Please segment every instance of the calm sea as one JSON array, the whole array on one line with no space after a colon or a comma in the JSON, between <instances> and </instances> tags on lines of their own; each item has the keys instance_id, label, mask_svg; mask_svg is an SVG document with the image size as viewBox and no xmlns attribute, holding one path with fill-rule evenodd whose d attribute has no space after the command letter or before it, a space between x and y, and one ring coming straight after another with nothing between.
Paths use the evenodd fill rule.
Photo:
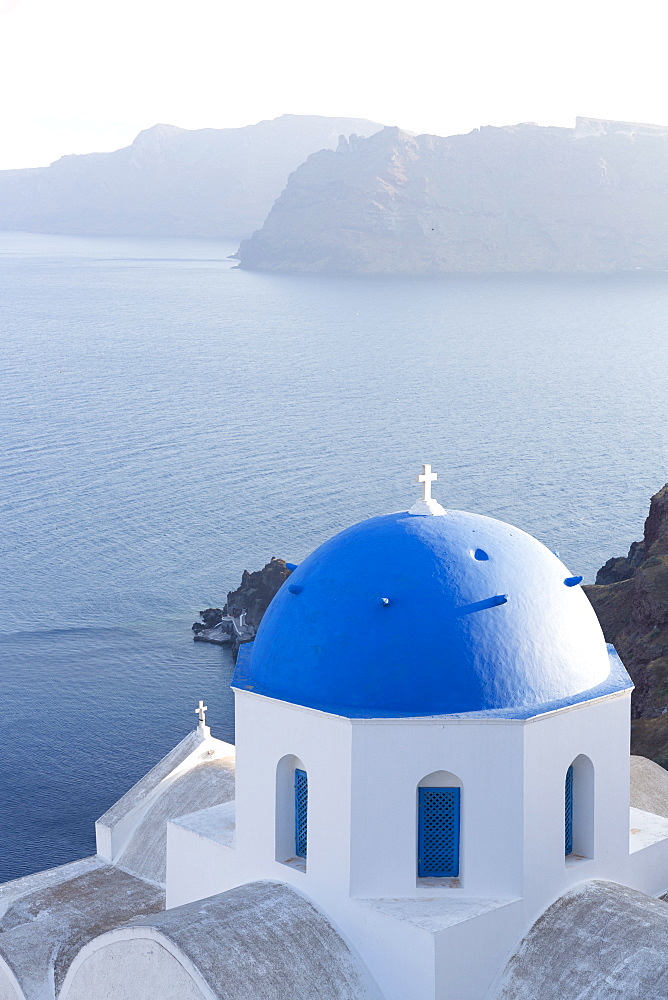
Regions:
<instances>
[{"instance_id":1,"label":"calm sea","mask_svg":"<svg viewBox=\"0 0 668 1000\"><path fill-rule=\"evenodd\" d=\"M440 473L435 493L441 502L513 521L559 551L572 571L592 580L598 565L640 536L649 496L668 479L668 276L633 274L620 277L307 278L240 271L226 257L235 247L212 241L78 238L0 233L0 712L0 881L94 852L93 821L196 723L194 704L204 697L215 736L232 737L231 660L225 649L193 643L190 626L200 608L221 603L244 569L260 568L273 554L296 562L332 533L363 517L409 505L418 492L413 478L426 460Z\"/></svg>"}]
</instances>

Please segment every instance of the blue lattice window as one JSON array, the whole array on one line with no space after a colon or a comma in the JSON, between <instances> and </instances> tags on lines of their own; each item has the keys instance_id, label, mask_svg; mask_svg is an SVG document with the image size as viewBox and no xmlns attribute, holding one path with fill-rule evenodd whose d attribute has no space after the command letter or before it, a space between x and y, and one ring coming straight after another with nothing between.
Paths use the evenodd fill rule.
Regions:
<instances>
[{"instance_id":1,"label":"blue lattice window","mask_svg":"<svg viewBox=\"0 0 668 1000\"><path fill-rule=\"evenodd\" d=\"M418 877L455 877L459 875L460 805L460 788L426 787L418 787Z\"/></svg>"},{"instance_id":2,"label":"blue lattice window","mask_svg":"<svg viewBox=\"0 0 668 1000\"><path fill-rule=\"evenodd\" d=\"M572 764L567 771L565 783L565 855L571 854L573 850L573 774L574 770Z\"/></svg>"},{"instance_id":3,"label":"blue lattice window","mask_svg":"<svg viewBox=\"0 0 668 1000\"><path fill-rule=\"evenodd\" d=\"M295 853L297 857L306 858L307 854L307 826L308 804L308 782L306 770L296 769L295 774Z\"/></svg>"}]
</instances>

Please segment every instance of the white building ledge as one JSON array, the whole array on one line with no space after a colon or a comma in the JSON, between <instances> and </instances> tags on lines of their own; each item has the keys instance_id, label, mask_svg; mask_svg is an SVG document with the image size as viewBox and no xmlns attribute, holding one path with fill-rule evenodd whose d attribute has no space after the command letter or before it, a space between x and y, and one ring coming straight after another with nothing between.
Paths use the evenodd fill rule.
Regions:
<instances>
[{"instance_id":1,"label":"white building ledge","mask_svg":"<svg viewBox=\"0 0 668 1000\"><path fill-rule=\"evenodd\" d=\"M235 802L234 800L191 813L171 820L171 823L199 836L233 849L235 848Z\"/></svg>"},{"instance_id":2,"label":"white building ledge","mask_svg":"<svg viewBox=\"0 0 668 1000\"><path fill-rule=\"evenodd\" d=\"M633 853L639 851L668 838L668 819L633 807L630 810L630 829L629 852Z\"/></svg>"},{"instance_id":3,"label":"white building ledge","mask_svg":"<svg viewBox=\"0 0 668 1000\"><path fill-rule=\"evenodd\" d=\"M281 863L297 871L306 872L306 860L303 858L294 856L282 862Z\"/></svg>"},{"instance_id":4,"label":"white building ledge","mask_svg":"<svg viewBox=\"0 0 668 1000\"><path fill-rule=\"evenodd\" d=\"M435 933L447 928L517 902L516 899L499 900L485 899L455 899L449 895L445 898L440 895L431 897L396 899L398 898L362 899L358 902L397 920L410 923L431 933Z\"/></svg>"},{"instance_id":5,"label":"white building ledge","mask_svg":"<svg viewBox=\"0 0 668 1000\"><path fill-rule=\"evenodd\" d=\"M582 855L573 853L565 856L565 868L570 868L575 867L592 860L592 858Z\"/></svg>"}]
</instances>

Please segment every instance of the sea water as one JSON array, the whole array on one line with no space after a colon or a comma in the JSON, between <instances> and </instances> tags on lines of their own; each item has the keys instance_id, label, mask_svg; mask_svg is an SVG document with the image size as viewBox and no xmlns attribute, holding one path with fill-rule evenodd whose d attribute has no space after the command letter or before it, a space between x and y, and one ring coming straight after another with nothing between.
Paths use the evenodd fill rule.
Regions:
<instances>
[{"instance_id":1,"label":"sea water","mask_svg":"<svg viewBox=\"0 0 668 1000\"><path fill-rule=\"evenodd\" d=\"M235 246L210 240L80 238L0 233L0 772L0 881L94 852L93 821L196 723L195 704L204 698L214 735L233 739L230 653L225 648L193 643L190 627L200 608L222 604L244 569L257 570L275 555L297 562L331 534L364 517L409 506L418 494L415 475L429 461L440 476L433 493L443 504L499 517L532 532L590 582L601 564L640 537L650 495L668 479L668 275L633 273L620 276L309 277L245 272L227 258Z\"/></svg>"}]
</instances>

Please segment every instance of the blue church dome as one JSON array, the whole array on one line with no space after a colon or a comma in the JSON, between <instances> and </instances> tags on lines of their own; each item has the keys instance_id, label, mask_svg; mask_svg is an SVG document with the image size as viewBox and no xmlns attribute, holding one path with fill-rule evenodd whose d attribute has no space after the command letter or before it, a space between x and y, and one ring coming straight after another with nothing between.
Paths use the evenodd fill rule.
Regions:
<instances>
[{"instance_id":1,"label":"blue church dome","mask_svg":"<svg viewBox=\"0 0 668 1000\"><path fill-rule=\"evenodd\" d=\"M601 628L588 599L559 558L529 534L499 520L460 511L445 511L430 499L429 504L443 513L400 512L371 518L346 529L320 546L295 569L268 607L252 646L243 649L233 685L278 699L350 717L405 717L514 709L573 699L607 681L611 665Z\"/></svg>"}]
</instances>

